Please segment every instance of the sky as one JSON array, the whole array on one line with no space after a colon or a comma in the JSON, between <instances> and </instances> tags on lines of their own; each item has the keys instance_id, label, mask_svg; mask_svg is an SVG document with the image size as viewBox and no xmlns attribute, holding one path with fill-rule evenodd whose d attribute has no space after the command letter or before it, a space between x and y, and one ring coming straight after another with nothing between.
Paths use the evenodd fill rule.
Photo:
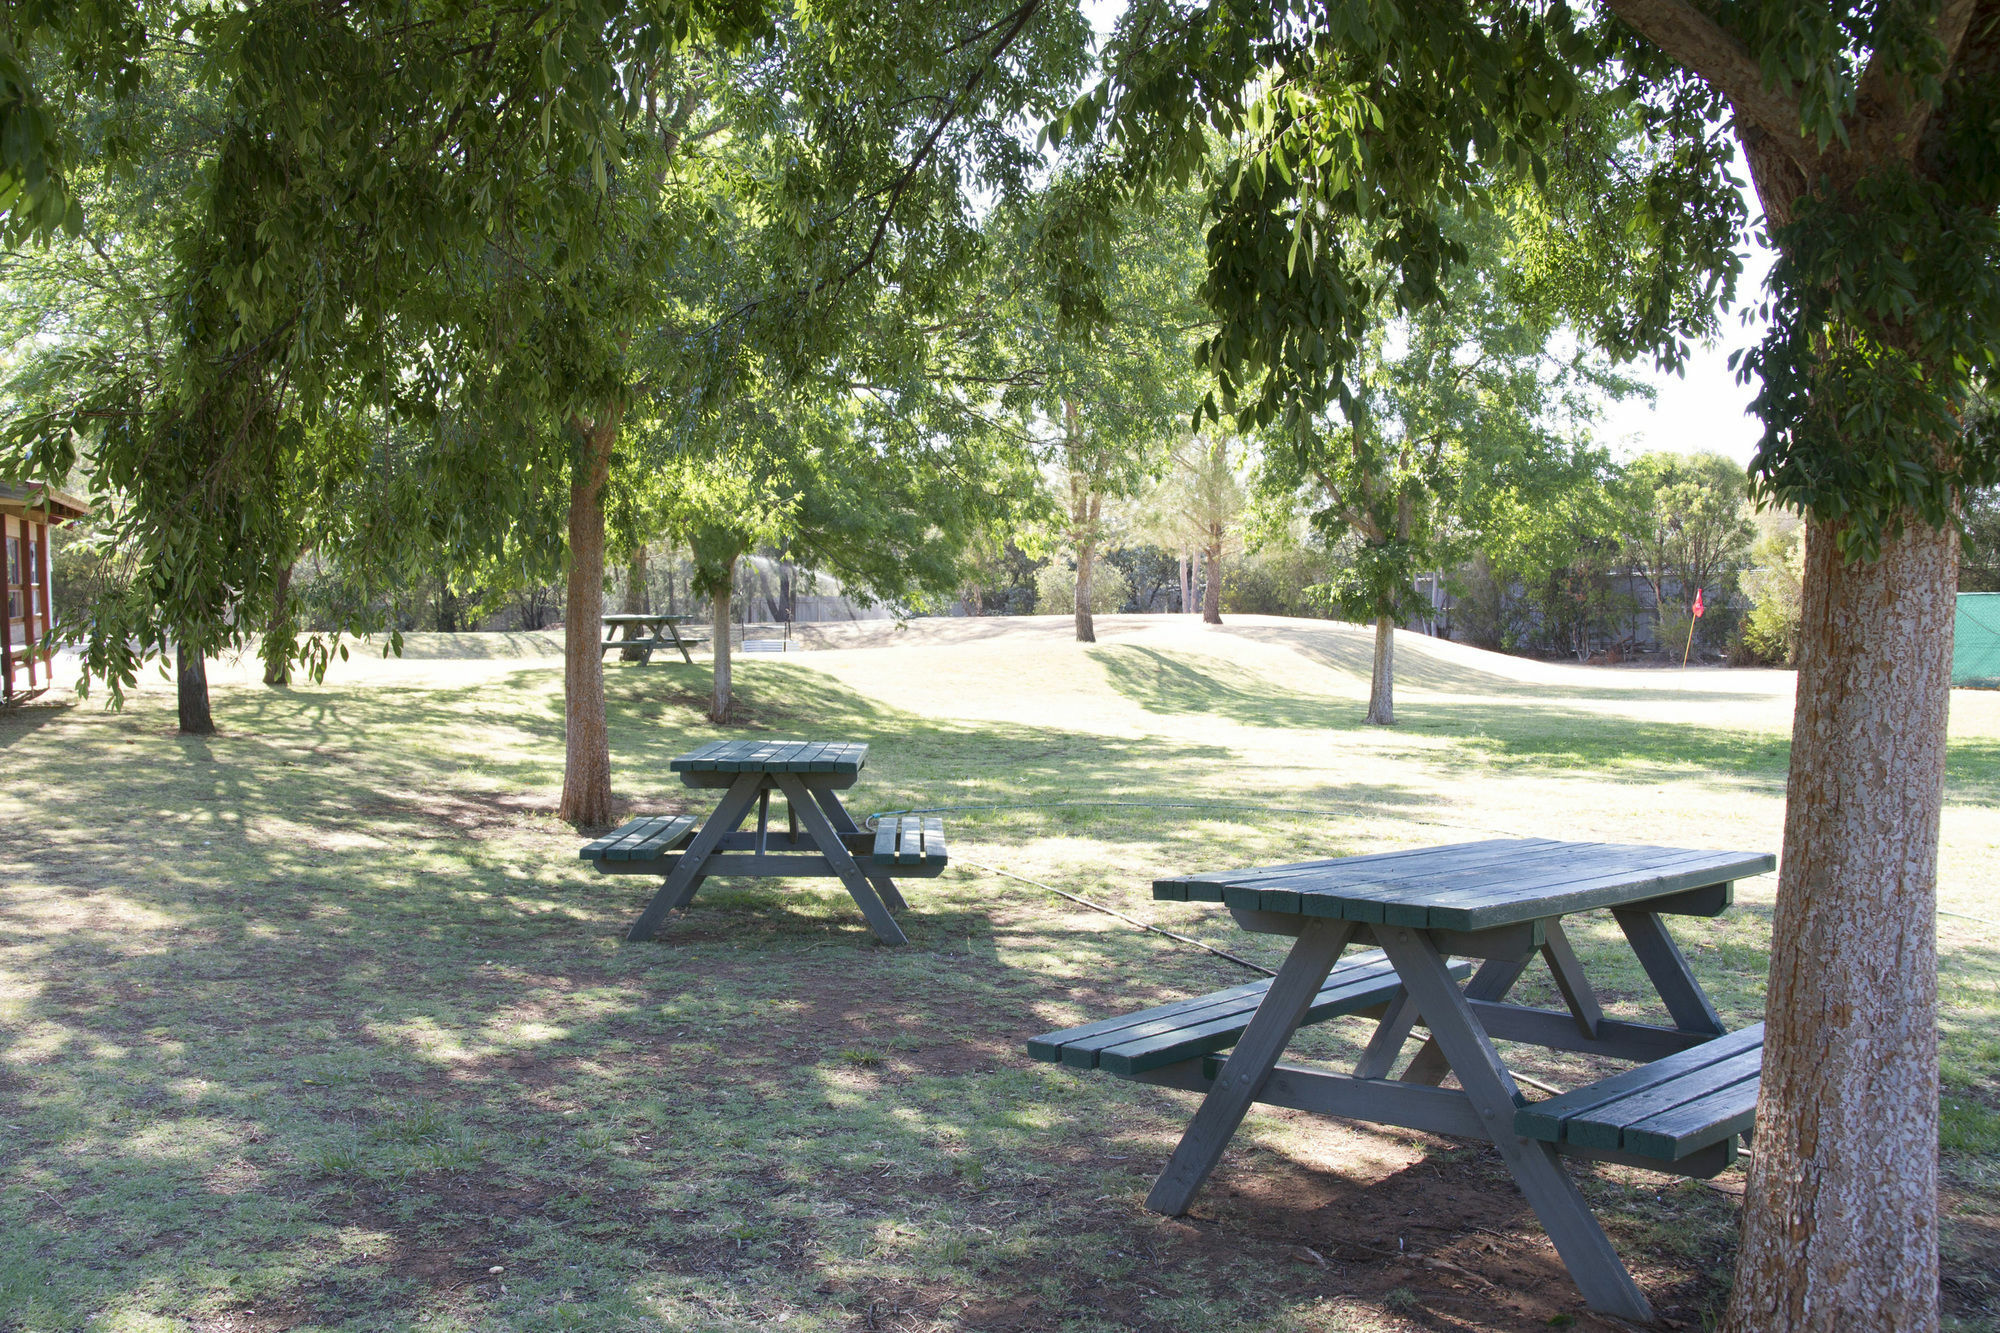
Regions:
<instances>
[{"instance_id":1,"label":"sky","mask_svg":"<svg viewBox=\"0 0 2000 1333\"><path fill-rule=\"evenodd\" d=\"M1611 405L1599 428L1599 439L1617 458L1626 459L1651 450L1720 452L1747 464L1759 439L1759 425L1746 412L1756 386L1738 384L1727 363L1730 353L1752 346L1761 335L1761 326L1745 326L1736 312L1722 315L1718 340L1695 353L1682 376L1664 374L1647 367L1633 369L1634 377L1653 385L1657 397L1652 404L1636 400ZM1738 308L1755 303L1761 294L1772 256L1760 247L1749 252L1739 285Z\"/></svg>"}]
</instances>

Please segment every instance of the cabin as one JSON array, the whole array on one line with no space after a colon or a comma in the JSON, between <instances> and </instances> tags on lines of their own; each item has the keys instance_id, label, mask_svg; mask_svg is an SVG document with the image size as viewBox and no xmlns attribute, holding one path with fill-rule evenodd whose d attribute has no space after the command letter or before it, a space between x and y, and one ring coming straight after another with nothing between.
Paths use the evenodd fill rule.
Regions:
<instances>
[{"instance_id":1,"label":"cabin","mask_svg":"<svg viewBox=\"0 0 2000 1333\"><path fill-rule=\"evenodd\" d=\"M0 536L4 536L5 614L0 617L0 706L14 705L44 692L53 681L52 656L39 646L55 617L51 593L49 534L54 525L84 518L91 512L87 502L45 484L0 481Z\"/></svg>"}]
</instances>

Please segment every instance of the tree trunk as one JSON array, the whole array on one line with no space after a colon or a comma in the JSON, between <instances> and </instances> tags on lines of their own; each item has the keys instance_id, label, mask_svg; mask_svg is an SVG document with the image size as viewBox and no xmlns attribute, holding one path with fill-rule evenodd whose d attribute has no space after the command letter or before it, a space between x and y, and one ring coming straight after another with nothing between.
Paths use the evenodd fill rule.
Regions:
<instances>
[{"instance_id":1,"label":"tree trunk","mask_svg":"<svg viewBox=\"0 0 2000 1333\"><path fill-rule=\"evenodd\" d=\"M583 437L571 482L568 521L568 566L565 611L565 702L566 756L564 782L558 817L583 828L603 827L611 822L612 806L602 653L605 529L603 495L622 411L614 407L594 423L572 422Z\"/></svg>"},{"instance_id":2,"label":"tree trunk","mask_svg":"<svg viewBox=\"0 0 2000 1333\"><path fill-rule=\"evenodd\" d=\"M1183 614L1192 610L1192 593L1189 556L1184 552L1178 556L1179 600L1178 610Z\"/></svg>"},{"instance_id":3,"label":"tree trunk","mask_svg":"<svg viewBox=\"0 0 2000 1333\"><path fill-rule=\"evenodd\" d=\"M1385 615L1377 618L1369 703L1366 721L1370 725L1390 726L1394 724L1393 711L1393 688L1394 624L1391 618Z\"/></svg>"},{"instance_id":4,"label":"tree trunk","mask_svg":"<svg viewBox=\"0 0 2000 1333\"><path fill-rule=\"evenodd\" d=\"M178 715L178 729L182 734L207 735L216 733L211 711L203 656L198 652L190 653L184 644L176 643L176 663Z\"/></svg>"},{"instance_id":5,"label":"tree trunk","mask_svg":"<svg viewBox=\"0 0 2000 1333\"><path fill-rule=\"evenodd\" d=\"M1075 637L1078 642L1095 643L1094 622L1091 610L1093 591L1095 551L1093 542L1082 542L1078 544L1075 600Z\"/></svg>"},{"instance_id":6,"label":"tree trunk","mask_svg":"<svg viewBox=\"0 0 2000 1333\"><path fill-rule=\"evenodd\" d=\"M623 614L638 615L646 613L647 587L647 550L642 542L632 550L628 560L627 575L621 608ZM645 655L642 649L629 648L621 650L621 661L638 662L644 660ZM628 625L624 637L631 638L637 636L637 627Z\"/></svg>"},{"instance_id":7,"label":"tree trunk","mask_svg":"<svg viewBox=\"0 0 2000 1333\"><path fill-rule=\"evenodd\" d=\"M1873 564L1844 565L1826 524L1809 523L1794 730L1767 999L1762 1085L1743 1218L1743 1240L1726 1326L1735 1333L1789 1333L1806 1330L1936 1330L1938 1323L1936 1176L1938 1088L1935 890L1959 538L1913 520Z\"/></svg>"},{"instance_id":8,"label":"tree trunk","mask_svg":"<svg viewBox=\"0 0 2000 1333\"><path fill-rule=\"evenodd\" d=\"M729 720L732 698L732 663L730 633L731 628L730 615L735 577L733 560L724 572L722 583L711 591L712 607L712 632L713 694L709 718L712 722L725 723Z\"/></svg>"},{"instance_id":9,"label":"tree trunk","mask_svg":"<svg viewBox=\"0 0 2000 1333\"><path fill-rule=\"evenodd\" d=\"M260 656L263 666L263 684L273 687L289 686L296 642L297 628L289 593L296 562L288 562L280 571L275 582L272 608L260 648Z\"/></svg>"},{"instance_id":10,"label":"tree trunk","mask_svg":"<svg viewBox=\"0 0 2000 1333\"><path fill-rule=\"evenodd\" d=\"M1209 624L1220 625L1222 621L1219 610L1221 538L1219 525L1211 525L1211 542L1204 553L1207 575L1207 581L1203 601L1203 620Z\"/></svg>"}]
</instances>

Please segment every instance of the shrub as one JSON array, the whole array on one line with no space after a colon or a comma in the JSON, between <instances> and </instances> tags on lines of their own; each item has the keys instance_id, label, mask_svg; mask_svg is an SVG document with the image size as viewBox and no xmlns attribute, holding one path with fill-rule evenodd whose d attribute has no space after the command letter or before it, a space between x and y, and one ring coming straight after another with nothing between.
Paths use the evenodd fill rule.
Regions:
<instances>
[{"instance_id":1,"label":"shrub","mask_svg":"<svg viewBox=\"0 0 2000 1333\"><path fill-rule=\"evenodd\" d=\"M1743 582L1753 604L1743 627L1742 643L1746 655L1758 662L1789 665L1795 661L1801 621L1805 526L1793 517L1789 523L1773 523L1753 547L1752 556L1755 567Z\"/></svg>"},{"instance_id":2,"label":"shrub","mask_svg":"<svg viewBox=\"0 0 2000 1333\"><path fill-rule=\"evenodd\" d=\"M1063 560L1052 560L1035 573L1036 599L1035 609L1038 614L1074 614L1076 608L1075 593L1076 572L1073 565ZM1124 572L1114 565L1100 561L1094 566L1090 609L1093 614L1108 614L1118 612L1131 598L1130 584Z\"/></svg>"}]
</instances>

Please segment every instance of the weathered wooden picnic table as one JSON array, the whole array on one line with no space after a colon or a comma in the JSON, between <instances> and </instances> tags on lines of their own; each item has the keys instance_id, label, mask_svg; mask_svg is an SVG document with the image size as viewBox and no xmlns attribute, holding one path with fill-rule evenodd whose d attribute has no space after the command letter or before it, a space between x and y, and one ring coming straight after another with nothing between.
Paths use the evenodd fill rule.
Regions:
<instances>
[{"instance_id":1,"label":"weathered wooden picnic table","mask_svg":"<svg viewBox=\"0 0 2000 1333\"><path fill-rule=\"evenodd\" d=\"M701 642L700 636L681 634L679 626L694 619L691 615L682 614L622 613L602 616L606 635L601 648L605 653L613 649L637 649L641 653L639 665L649 664L652 652L657 649L677 648L688 665L693 663L687 647L691 644ZM615 637L621 628L627 631L624 638Z\"/></svg>"},{"instance_id":2,"label":"weathered wooden picnic table","mask_svg":"<svg viewBox=\"0 0 2000 1333\"><path fill-rule=\"evenodd\" d=\"M1156 899L1222 902L1248 930L1297 936L1274 979L1041 1036L1028 1043L1031 1056L1207 1093L1146 1203L1167 1216L1185 1211L1254 1101L1488 1142L1499 1151L1591 1307L1629 1319L1650 1321L1651 1310L1558 1159L1573 1156L1704 1178L1727 1166L1754 1118L1763 1024L1729 1034L1661 920L1668 915L1715 916L1731 905L1734 881L1773 869L1769 855L1534 839L1507 839L1163 879L1153 885ZM1607 1019L1561 926L1568 914L1608 908L1668 1012L1671 1026ZM1528 1103L1494 1046L1496 1039L1642 1063L1549 1100ZM1352 1075L1278 1063L1299 1026L1341 1015L1377 1016L1375 1031ZM1537 955L1551 971L1566 1011L1511 1004L1504 998ZM1387 1078L1417 1026L1428 1034L1398 1080ZM1369 941L1380 948L1342 962L1348 946ZM1451 1073L1462 1090L1438 1087Z\"/></svg>"},{"instance_id":3,"label":"weathered wooden picnic table","mask_svg":"<svg viewBox=\"0 0 2000 1333\"><path fill-rule=\"evenodd\" d=\"M627 934L632 941L649 938L672 911L686 906L705 880L716 877L837 877L854 899L879 939L892 945L908 942L892 914L907 905L892 877L935 877L948 864L941 819L916 815L884 816L872 832L859 828L836 794L857 782L869 746L858 742L717 741L670 761L688 787L727 789L705 822L690 815L642 817L583 847L579 855L608 875L663 874L663 884ZM788 820L783 835L770 830L769 803L774 789L786 799ZM755 833L739 831L753 808L758 815Z\"/></svg>"}]
</instances>

